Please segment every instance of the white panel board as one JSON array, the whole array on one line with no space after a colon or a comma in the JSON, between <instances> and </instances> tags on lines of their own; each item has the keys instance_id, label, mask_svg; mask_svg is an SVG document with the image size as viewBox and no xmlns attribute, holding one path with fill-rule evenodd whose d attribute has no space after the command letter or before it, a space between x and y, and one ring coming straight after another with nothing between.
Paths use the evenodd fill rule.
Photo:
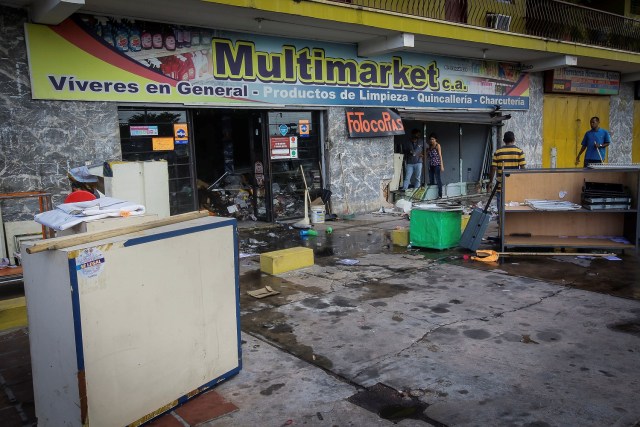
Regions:
<instances>
[{"instance_id":1,"label":"white panel board","mask_svg":"<svg viewBox=\"0 0 640 427\"><path fill-rule=\"evenodd\" d=\"M27 302L31 334L37 338L32 346L36 395L36 413L43 426L82 425L82 419L94 426L127 425L168 410L177 404L177 399L208 388L240 370L237 248L235 220L208 217L70 248L29 255L25 254L25 286L28 290ZM47 367L73 364L58 374ZM42 351L51 345L59 347L59 352ZM54 409L63 399L65 411ZM81 410L70 410L78 405ZM56 337L65 337L60 343Z\"/></svg>"}]
</instances>

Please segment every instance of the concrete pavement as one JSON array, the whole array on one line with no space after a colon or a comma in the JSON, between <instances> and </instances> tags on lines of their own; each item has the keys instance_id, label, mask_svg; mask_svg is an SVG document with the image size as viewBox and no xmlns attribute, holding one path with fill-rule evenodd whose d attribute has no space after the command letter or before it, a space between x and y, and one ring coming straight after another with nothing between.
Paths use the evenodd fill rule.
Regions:
<instances>
[{"instance_id":1,"label":"concrete pavement","mask_svg":"<svg viewBox=\"0 0 640 427\"><path fill-rule=\"evenodd\" d=\"M259 273L259 256L242 257L240 269L243 370L213 390L239 409L199 425L211 426L365 426L375 425L428 426L636 426L640 421L640 408L635 404L640 387L640 374L637 368L640 348L640 265L637 253L621 254L622 261L568 257L511 257L490 265L462 259L467 252L456 248L444 251L391 247L389 231L398 226L409 226L408 220L400 215L370 214L351 220L317 224L319 236L304 239L288 226L240 229L241 253L246 255L293 246L312 247L316 255L315 266L274 276ZM152 423L157 426L190 425L174 411ZM245 293L269 285L281 294L257 300ZM28 396L20 397L23 408L29 408ZM354 265L339 264L346 259L359 261ZM22 419L20 426L34 421ZM334 233L324 232L330 225Z\"/></svg>"},{"instance_id":2,"label":"concrete pavement","mask_svg":"<svg viewBox=\"0 0 640 427\"><path fill-rule=\"evenodd\" d=\"M273 277L256 274L257 258L247 258L242 261L241 297L244 367L238 376L217 387L217 391L240 407L239 411L205 424L209 426L246 425L388 425L394 421L399 425L500 426L635 426L640 420L640 410L635 403L640 387L640 374L637 369L640 350L640 305L639 301L578 289L581 277L600 277L600 287L637 296L637 254L622 254L622 261L591 260L571 257L515 258L487 266L461 259L462 250L419 252L386 248L386 231L407 220L370 215L350 224L331 224L335 232L299 243L316 247L321 254L329 237L333 242L331 255L318 257L315 266ZM545 274L539 263L561 273L550 281L517 275L517 269ZM245 292L268 284L282 294L259 300L248 297ZM348 267L335 262L347 257L360 262ZM382 398L378 389L388 390ZM618 273L627 277L617 281Z\"/></svg>"}]
</instances>

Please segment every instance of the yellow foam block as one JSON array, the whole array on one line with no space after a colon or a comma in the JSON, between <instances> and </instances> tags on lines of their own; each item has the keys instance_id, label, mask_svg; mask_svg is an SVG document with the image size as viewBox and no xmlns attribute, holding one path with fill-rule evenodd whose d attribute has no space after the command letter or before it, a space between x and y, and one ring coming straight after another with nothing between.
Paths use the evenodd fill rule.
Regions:
<instances>
[{"instance_id":1,"label":"yellow foam block","mask_svg":"<svg viewBox=\"0 0 640 427\"><path fill-rule=\"evenodd\" d=\"M405 228L406 229L396 229L392 230L391 235L392 241L394 245L401 246L408 246L409 244L409 230Z\"/></svg>"},{"instance_id":2,"label":"yellow foam block","mask_svg":"<svg viewBox=\"0 0 640 427\"><path fill-rule=\"evenodd\" d=\"M463 233L470 219L470 215L464 214L463 213L461 220L461 230Z\"/></svg>"},{"instance_id":3,"label":"yellow foam block","mask_svg":"<svg viewBox=\"0 0 640 427\"><path fill-rule=\"evenodd\" d=\"M0 301L0 330L5 330L19 327L27 326L27 314L25 297L20 297L12 299Z\"/></svg>"},{"instance_id":4,"label":"yellow foam block","mask_svg":"<svg viewBox=\"0 0 640 427\"><path fill-rule=\"evenodd\" d=\"M269 252L263 253L260 256L260 263L261 271L273 275L314 265L314 257L313 250L309 248L299 247L292 248Z\"/></svg>"}]
</instances>

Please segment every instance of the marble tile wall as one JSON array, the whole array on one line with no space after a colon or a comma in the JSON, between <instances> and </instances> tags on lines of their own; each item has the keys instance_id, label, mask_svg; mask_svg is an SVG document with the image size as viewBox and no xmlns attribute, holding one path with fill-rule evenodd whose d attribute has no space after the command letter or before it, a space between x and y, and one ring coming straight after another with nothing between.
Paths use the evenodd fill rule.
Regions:
<instances>
[{"instance_id":1,"label":"marble tile wall","mask_svg":"<svg viewBox=\"0 0 640 427\"><path fill-rule=\"evenodd\" d=\"M393 156L394 144L393 137L363 138L349 138L347 131L345 113L345 108L330 107L326 115L326 124L325 159L329 177L333 213L338 214L359 213L379 210L381 206L381 189L383 181L392 179L393 173Z\"/></svg>"},{"instance_id":2,"label":"marble tile wall","mask_svg":"<svg viewBox=\"0 0 640 427\"><path fill-rule=\"evenodd\" d=\"M43 190L54 194L54 204L60 203L70 189L66 174L69 169L86 164L121 158L116 104L104 102L41 101L31 99L30 84L23 26L27 19L26 12L0 5L0 192ZM326 129L325 154L334 213L339 214L379 210L381 204L381 187L393 174L393 137L367 138L348 138L344 108L329 107L326 116ZM529 167L540 167L542 162L543 77L541 73L533 73L530 79L530 109L525 112L511 112L512 118L506 121L502 131L515 131L518 145L525 151ZM633 84L622 84L620 95L611 97L610 123L614 141L609 154L610 162L630 162L633 121ZM33 202L6 202L1 205L4 219L30 219L34 212Z\"/></svg>"},{"instance_id":3,"label":"marble tile wall","mask_svg":"<svg viewBox=\"0 0 640 427\"><path fill-rule=\"evenodd\" d=\"M0 6L0 193L41 190L52 193L54 205L59 204L71 190L66 174L69 169L91 162L120 159L121 155L116 104L103 102L81 102L32 100L23 24L28 20L23 10ZM37 206L33 200L4 201L1 206L4 221L32 219Z\"/></svg>"},{"instance_id":4,"label":"marble tile wall","mask_svg":"<svg viewBox=\"0 0 640 427\"><path fill-rule=\"evenodd\" d=\"M516 137L516 145L525 151L525 157L529 168L541 167L542 161L542 147L543 141L542 134L543 100L543 78L542 73L532 73L530 76L530 106L528 111L520 112L509 112L513 117L509 120L505 121L502 132L513 131Z\"/></svg>"},{"instance_id":5,"label":"marble tile wall","mask_svg":"<svg viewBox=\"0 0 640 427\"><path fill-rule=\"evenodd\" d=\"M612 96L610 103L610 120L609 120L612 143L609 147L608 154L608 159L609 163L631 163L632 159L633 126L634 98L634 83L621 83L620 92L618 96Z\"/></svg>"}]
</instances>

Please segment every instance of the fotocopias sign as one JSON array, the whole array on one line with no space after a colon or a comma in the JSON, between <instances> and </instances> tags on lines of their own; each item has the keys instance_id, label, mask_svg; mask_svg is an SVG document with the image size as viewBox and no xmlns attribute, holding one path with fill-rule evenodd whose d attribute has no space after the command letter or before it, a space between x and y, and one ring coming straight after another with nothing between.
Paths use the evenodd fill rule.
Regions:
<instances>
[{"instance_id":1,"label":"fotocopias sign","mask_svg":"<svg viewBox=\"0 0 640 427\"><path fill-rule=\"evenodd\" d=\"M405 132L401 116L390 109L384 108L348 108L346 114L347 125L349 137L373 137L391 135L403 135Z\"/></svg>"}]
</instances>

